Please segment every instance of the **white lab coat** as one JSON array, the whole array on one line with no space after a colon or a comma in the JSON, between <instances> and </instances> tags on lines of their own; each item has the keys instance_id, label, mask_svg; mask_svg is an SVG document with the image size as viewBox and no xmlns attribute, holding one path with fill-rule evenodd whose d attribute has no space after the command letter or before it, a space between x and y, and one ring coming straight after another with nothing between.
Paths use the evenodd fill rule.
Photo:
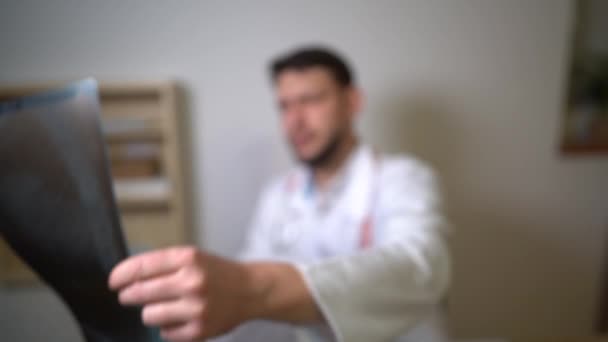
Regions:
<instances>
[{"instance_id":1,"label":"white lab coat","mask_svg":"<svg viewBox=\"0 0 608 342\"><path fill-rule=\"evenodd\" d=\"M439 193L435 177L431 169L412 157L376 155L369 146L359 146L350 157L347 164L322 195L312 187L310 171L302 166L269 185L261 197L243 256L247 260L275 260L293 263L301 272L315 300L327 321L327 325L298 327L280 323L254 322L245 324L232 333L230 341L264 342L283 341L329 341L352 342L406 341L427 342L446 341L439 319L440 303L448 287L450 276L450 260L445 240L447 225L441 213Z\"/></svg>"}]
</instances>

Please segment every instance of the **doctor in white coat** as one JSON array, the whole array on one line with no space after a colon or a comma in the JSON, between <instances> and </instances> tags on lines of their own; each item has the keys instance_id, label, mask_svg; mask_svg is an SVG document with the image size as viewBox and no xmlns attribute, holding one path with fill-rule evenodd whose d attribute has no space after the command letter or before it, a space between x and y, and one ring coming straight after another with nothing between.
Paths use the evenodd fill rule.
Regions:
<instances>
[{"instance_id":1,"label":"doctor in white coat","mask_svg":"<svg viewBox=\"0 0 608 342\"><path fill-rule=\"evenodd\" d=\"M241 261L228 260L191 247L181 246L150 252L129 258L115 268L109 279L109 286L119 292L119 300L125 305L143 305L142 318L145 324L159 327L163 338L169 341L194 341L223 335L229 341L303 341L377 342L386 341L409 341L432 342L446 340L441 324L441 303L446 293L450 278L450 259L446 243L447 225L441 212L441 199L434 173L428 166L407 155L389 156L377 152L359 140L353 127L362 105L362 96L348 66L340 56L323 47L309 47L293 51L279 58L272 64L271 74L278 102L281 125L298 164L295 169L271 183L262 193Z\"/></svg>"}]
</instances>

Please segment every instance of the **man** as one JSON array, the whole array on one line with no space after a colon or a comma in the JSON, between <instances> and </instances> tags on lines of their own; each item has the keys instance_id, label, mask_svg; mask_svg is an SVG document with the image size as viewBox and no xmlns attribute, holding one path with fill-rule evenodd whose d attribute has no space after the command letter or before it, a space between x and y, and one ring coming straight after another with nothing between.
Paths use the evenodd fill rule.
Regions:
<instances>
[{"instance_id":1,"label":"man","mask_svg":"<svg viewBox=\"0 0 608 342\"><path fill-rule=\"evenodd\" d=\"M344 61L333 52L322 48L306 48L289 53L273 63L271 71L279 106L281 124L293 153L301 165L268 187L261 198L243 257L244 262L233 261L209 254L192 247L176 247L135 256L123 262L114 269L109 280L110 287L119 291L119 300L126 305L143 305L142 319L148 325L160 327L162 336L169 341L194 341L234 331L237 339L252 341L259 335L261 341L433 341L441 338L432 321L449 282L449 258L444 237L446 224L440 213L440 200L434 175L428 167L408 156L392 157L381 155L359 141L354 128L356 117L362 106L362 95Z\"/></svg>"}]
</instances>

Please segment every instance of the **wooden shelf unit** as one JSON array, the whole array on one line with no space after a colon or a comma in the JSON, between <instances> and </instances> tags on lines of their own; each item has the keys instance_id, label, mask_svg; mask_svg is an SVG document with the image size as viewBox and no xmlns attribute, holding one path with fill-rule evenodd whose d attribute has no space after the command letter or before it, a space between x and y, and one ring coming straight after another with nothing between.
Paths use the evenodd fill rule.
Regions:
<instances>
[{"instance_id":1,"label":"wooden shelf unit","mask_svg":"<svg viewBox=\"0 0 608 342\"><path fill-rule=\"evenodd\" d=\"M185 145L183 130L184 117L179 104L177 83L170 81L123 83L99 83L100 102L102 109L102 125L115 184L115 193L120 211L123 230L132 253L179 244L192 243L191 213L184 161ZM0 284L15 284L31 282L37 277L10 250L0 235ZM0 101L13 99L57 86L52 84L30 86L0 87Z\"/></svg>"}]
</instances>

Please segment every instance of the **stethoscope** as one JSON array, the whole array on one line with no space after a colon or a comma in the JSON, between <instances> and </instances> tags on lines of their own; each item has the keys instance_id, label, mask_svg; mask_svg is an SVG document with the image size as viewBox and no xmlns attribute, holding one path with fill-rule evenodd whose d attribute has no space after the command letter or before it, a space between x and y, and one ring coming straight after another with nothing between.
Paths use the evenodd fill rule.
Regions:
<instances>
[{"instance_id":1,"label":"stethoscope","mask_svg":"<svg viewBox=\"0 0 608 342\"><path fill-rule=\"evenodd\" d=\"M297 242L301 240L303 234L305 229L305 224L303 219L297 217L293 218L283 217L280 222L277 223L277 233L275 236L275 241L274 245L275 249L279 252L286 252L290 250ZM284 216L290 215L289 213Z\"/></svg>"},{"instance_id":2,"label":"stethoscope","mask_svg":"<svg viewBox=\"0 0 608 342\"><path fill-rule=\"evenodd\" d=\"M295 208L292 204L292 197L296 190L300 184L298 175L293 174L288 176L283 186L281 199L282 203L281 217L273 228L274 233L273 238L273 246L276 252L283 254L292 250L307 232L307 228L315 224L313 216L301 209ZM372 189L368 196L371 196L367 210L360 224L358 248L363 249L370 247L373 241L373 212L379 191L378 179L379 159L374 152L374 164L372 178Z\"/></svg>"}]
</instances>

